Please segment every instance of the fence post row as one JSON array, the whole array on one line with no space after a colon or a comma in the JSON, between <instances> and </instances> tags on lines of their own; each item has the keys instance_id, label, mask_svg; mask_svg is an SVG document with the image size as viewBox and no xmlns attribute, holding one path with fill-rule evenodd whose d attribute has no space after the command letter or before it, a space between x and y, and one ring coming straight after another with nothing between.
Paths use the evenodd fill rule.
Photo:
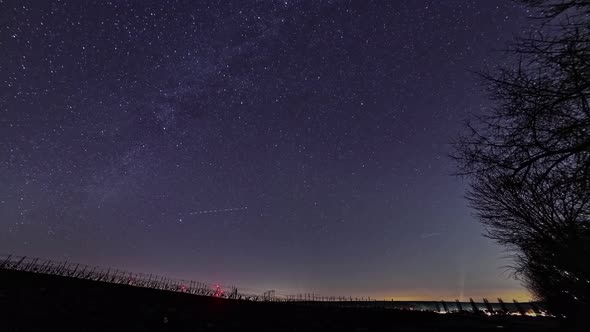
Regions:
<instances>
[{"instance_id":1,"label":"fence post row","mask_svg":"<svg viewBox=\"0 0 590 332\"><path fill-rule=\"evenodd\" d=\"M234 286L226 287L229 291L225 292L217 287L193 280L183 280L171 279L151 274L147 275L139 273L128 272L116 269L112 272L110 267L105 270L95 265L90 270L88 265L64 262L54 262L37 258L29 258L25 256L16 256L9 254L0 259L0 269L57 275L80 279L85 279L104 282L130 285L132 286L187 293L202 296L215 296L230 299L253 301L306 303L310 304L320 302L339 302L346 306L371 307L370 303L363 306L362 302L373 302L372 307L377 308L387 306L384 301L380 306L377 300L371 299L336 296L320 296L314 293L308 293L292 295L283 295L277 296L274 290L267 290L257 294L245 294L238 292L238 288ZM500 309L495 310L487 298L483 298L483 303L489 314L509 314L512 312L501 298L497 298ZM451 313L451 311L443 299L439 302L433 302L437 312ZM517 313L523 315L527 314L527 310L516 300L512 300ZM545 309L541 309L538 303L530 302L530 308L536 315L543 314ZM482 312L471 297L469 303L473 313ZM462 303L457 298L455 302L456 312L465 312ZM394 302L392 298L392 307L395 308Z\"/></svg>"}]
</instances>

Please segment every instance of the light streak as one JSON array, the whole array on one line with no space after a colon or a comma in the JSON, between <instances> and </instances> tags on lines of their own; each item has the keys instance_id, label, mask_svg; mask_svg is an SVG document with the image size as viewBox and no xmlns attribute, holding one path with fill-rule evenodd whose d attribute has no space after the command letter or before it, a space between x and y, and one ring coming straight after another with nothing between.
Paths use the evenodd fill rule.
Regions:
<instances>
[{"instance_id":1,"label":"light streak","mask_svg":"<svg viewBox=\"0 0 590 332\"><path fill-rule=\"evenodd\" d=\"M224 209L204 210L191 212L188 214L193 215L205 214L220 213L227 212L238 211L247 210L247 206L243 206L245 207L230 208Z\"/></svg>"},{"instance_id":2,"label":"light streak","mask_svg":"<svg viewBox=\"0 0 590 332\"><path fill-rule=\"evenodd\" d=\"M425 233L420 235L421 238L426 238L439 235L442 233L438 232L436 233Z\"/></svg>"}]
</instances>

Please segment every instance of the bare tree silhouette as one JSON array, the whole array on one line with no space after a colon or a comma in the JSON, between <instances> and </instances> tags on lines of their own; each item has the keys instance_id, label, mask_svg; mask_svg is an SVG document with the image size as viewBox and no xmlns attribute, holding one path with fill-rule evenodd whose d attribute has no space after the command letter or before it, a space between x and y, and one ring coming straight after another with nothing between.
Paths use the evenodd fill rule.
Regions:
<instances>
[{"instance_id":1,"label":"bare tree silhouette","mask_svg":"<svg viewBox=\"0 0 590 332\"><path fill-rule=\"evenodd\" d=\"M539 23L527 38L519 38L507 49L513 63L480 74L495 105L488 113L467 124L465 132L455 143L455 151L452 156L457 162L459 174L467 177L471 184L466 196L486 230L486 235L508 248L515 256L514 274L522 280L539 300L544 301L553 312L574 319L590 307L590 221L590 1L578 0L520 0L538 13Z\"/></svg>"}]
</instances>

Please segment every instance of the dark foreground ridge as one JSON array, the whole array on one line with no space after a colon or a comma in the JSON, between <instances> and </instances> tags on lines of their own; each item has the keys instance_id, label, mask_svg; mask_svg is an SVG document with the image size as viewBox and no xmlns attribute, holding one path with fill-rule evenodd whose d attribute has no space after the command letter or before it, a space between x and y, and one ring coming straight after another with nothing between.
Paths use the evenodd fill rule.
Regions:
<instances>
[{"instance_id":1,"label":"dark foreground ridge","mask_svg":"<svg viewBox=\"0 0 590 332\"><path fill-rule=\"evenodd\" d=\"M389 309L381 307L342 307L329 302L304 303L300 302L259 302L221 298L130 286L76 278L4 269L0 269L0 306L2 314L0 331L226 331L470 331L560 331L557 321L553 318L503 315L487 316L483 314L462 313L442 314L431 312Z\"/></svg>"}]
</instances>

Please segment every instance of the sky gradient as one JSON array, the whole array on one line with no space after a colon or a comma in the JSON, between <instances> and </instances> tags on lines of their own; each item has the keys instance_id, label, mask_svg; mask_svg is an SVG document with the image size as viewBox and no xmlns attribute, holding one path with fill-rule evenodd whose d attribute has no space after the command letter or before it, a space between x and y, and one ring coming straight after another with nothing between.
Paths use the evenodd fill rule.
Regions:
<instances>
[{"instance_id":1,"label":"sky gradient","mask_svg":"<svg viewBox=\"0 0 590 332\"><path fill-rule=\"evenodd\" d=\"M524 12L510 1L189 1L2 1L0 10L0 252L67 260L225 284L256 290L274 289L283 294L311 293L405 299L446 299L500 296L527 299L526 292L502 267L511 263L499 247L481 236L483 229L472 216L463 197L466 184L452 174L448 143L457 136L461 121L491 106L473 73L503 60L499 49L525 26Z\"/></svg>"}]
</instances>

